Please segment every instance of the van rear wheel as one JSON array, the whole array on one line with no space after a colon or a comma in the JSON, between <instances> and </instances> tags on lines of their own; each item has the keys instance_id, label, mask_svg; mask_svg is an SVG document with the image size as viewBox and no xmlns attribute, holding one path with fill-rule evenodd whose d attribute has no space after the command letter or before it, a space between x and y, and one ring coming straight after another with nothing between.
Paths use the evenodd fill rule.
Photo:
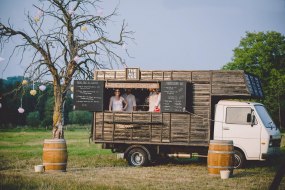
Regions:
<instances>
[{"instance_id":1,"label":"van rear wheel","mask_svg":"<svg viewBox=\"0 0 285 190\"><path fill-rule=\"evenodd\" d=\"M238 169L243 167L245 162L245 157L243 153L239 150L235 149L234 152L235 152L234 155L234 169Z\"/></svg>"},{"instance_id":2,"label":"van rear wheel","mask_svg":"<svg viewBox=\"0 0 285 190\"><path fill-rule=\"evenodd\" d=\"M129 151L127 156L127 160L130 166L144 166L148 164L149 162L149 160L146 152L141 148L134 148Z\"/></svg>"}]
</instances>

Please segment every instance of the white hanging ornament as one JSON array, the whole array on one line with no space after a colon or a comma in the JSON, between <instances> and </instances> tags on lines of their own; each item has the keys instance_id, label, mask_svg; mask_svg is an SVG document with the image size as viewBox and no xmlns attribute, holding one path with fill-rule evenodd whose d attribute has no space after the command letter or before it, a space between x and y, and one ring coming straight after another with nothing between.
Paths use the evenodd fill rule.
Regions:
<instances>
[{"instance_id":1,"label":"white hanging ornament","mask_svg":"<svg viewBox=\"0 0 285 190\"><path fill-rule=\"evenodd\" d=\"M38 10L36 16L40 17L39 18L43 16L44 12L42 10Z\"/></svg>"},{"instance_id":2,"label":"white hanging ornament","mask_svg":"<svg viewBox=\"0 0 285 190\"><path fill-rule=\"evenodd\" d=\"M0 63L4 61L5 59L1 57L0 58Z\"/></svg>"},{"instance_id":3,"label":"white hanging ornament","mask_svg":"<svg viewBox=\"0 0 285 190\"><path fill-rule=\"evenodd\" d=\"M68 12L70 15L74 15L75 11L73 9L69 9Z\"/></svg>"},{"instance_id":4,"label":"white hanging ornament","mask_svg":"<svg viewBox=\"0 0 285 190\"><path fill-rule=\"evenodd\" d=\"M46 90L46 86L44 85L40 85L39 88L41 91L45 91Z\"/></svg>"},{"instance_id":5,"label":"white hanging ornament","mask_svg":"<svg viewBox=\"0 0 285 190\"><path fill-rule=\"evenodd\" d=\"M77 62L81 59L80 58L79 56L75 56L73 60L76 62Z\"/></svg>"},{"instance_id":6,"label":"white hanging ornament","mask_svg":"<svg viewBox=\"0 0 285 190\"><path fill-rule=\"evenodd\" d=\"M98 9L97 12L97 16L98 16L102 17L103 15L103 11L104 13L103 9Z\"/></svg>"},{"instance_id":7,"label":"white hanging ornament","mask_svg":"<svg viewBox=\"0 0 285 190\"><path fill-rule=\"evenodd\" d=\"M18 109L18 112L22 114L22 112L23 114L25 110L22 108L22 97L21 99L21 105Z\"/></svg>"},{"instance_id":8,"label":"white hanging ornament","mask_svg":"<svg viewBox=\"0 0 285 190\"><path fill-rule=\"evenodd\" d=\"M19 113L24 113L25 110L21 107L19 107L18 110Z\"/></svg>"}]
</instances>

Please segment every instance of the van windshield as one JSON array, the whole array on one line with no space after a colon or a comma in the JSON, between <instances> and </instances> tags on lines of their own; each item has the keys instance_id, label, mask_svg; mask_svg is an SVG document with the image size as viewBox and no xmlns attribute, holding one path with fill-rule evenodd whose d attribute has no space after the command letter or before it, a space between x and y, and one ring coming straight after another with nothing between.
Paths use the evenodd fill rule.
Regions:
<instances>
[{"instance_id":1,"label":"van windshield","mask_svg":"<svg viewBox=\"0 0 285 190\"><path fill-rule=\"evenodd\" d=\"M259 116L262 121L262 122L266 128L276 128L276 127L270 116L267 111L264 107L265 106L260 105L256 105L255 108Z\"/></svg>"}]
</instances>

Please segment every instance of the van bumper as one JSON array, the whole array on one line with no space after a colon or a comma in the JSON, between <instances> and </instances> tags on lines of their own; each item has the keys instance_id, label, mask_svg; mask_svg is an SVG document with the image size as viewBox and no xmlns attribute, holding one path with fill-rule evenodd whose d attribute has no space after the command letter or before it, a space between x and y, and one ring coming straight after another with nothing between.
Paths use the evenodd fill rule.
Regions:
<instances>
[{"instance_id":1,"label":"van bumper","mask_svg":"<svg viewBox=\"0 0 285 190\"><path fill-rule=\"evenodd\" d=\"M275 148L271 147L269 151L267 152L269 153L262 153L261 158L261 159L265 160L271 158L276 157L280 155L281 155L280 147L273 147Z\"/></svg>"}]
</instances>

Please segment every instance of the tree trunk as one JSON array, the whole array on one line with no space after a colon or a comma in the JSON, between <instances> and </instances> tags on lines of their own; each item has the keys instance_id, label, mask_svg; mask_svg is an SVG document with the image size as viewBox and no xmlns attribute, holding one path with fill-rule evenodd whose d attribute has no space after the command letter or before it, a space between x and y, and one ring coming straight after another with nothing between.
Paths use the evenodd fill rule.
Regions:
<instances>
[{"instance_id":1,"label":"tree trunk","mask_svg":"<svg viewBox=\"0 0 285 190\"><path fill-rule=\"evenodd\" d=\"M54 140L55 139L62 139L64 138L64 134L62 122L63 116L63 104L65 96L64 95L61 91L60 85L54 83L54 101L53 124L53 128L52 132Z\"/></svg>"}]
</instances>

